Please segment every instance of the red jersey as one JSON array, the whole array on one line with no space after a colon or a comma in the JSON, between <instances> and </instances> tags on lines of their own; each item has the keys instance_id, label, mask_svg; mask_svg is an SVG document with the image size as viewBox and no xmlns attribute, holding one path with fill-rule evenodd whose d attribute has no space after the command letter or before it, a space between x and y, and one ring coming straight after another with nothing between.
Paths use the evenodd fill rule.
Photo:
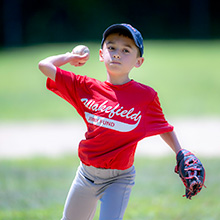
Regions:
<instances>
[{"instance_id":1,"label":"red jersey","mask_svg":"<svg viewBox=\"0 0 220 220\"><path fill-rule=\"evenodd\" d=\"M132 166L134 161L134 156L138 141L146 137L172 131L173 127L166 120L162 111L156 91L150 87L132 80L125 84L121 85L114 85L108 82L102 82L86 76L76 75L74 73L57 68L56 77L55 82L48 78L47 81L47 88L64 99L72 105L83 119L87 126L87 131L85 135L85 139L79 143L78 154L80 159L85 165L92 166L99 168L114 169L124 170Z\"/></svg>"}]
</instances>

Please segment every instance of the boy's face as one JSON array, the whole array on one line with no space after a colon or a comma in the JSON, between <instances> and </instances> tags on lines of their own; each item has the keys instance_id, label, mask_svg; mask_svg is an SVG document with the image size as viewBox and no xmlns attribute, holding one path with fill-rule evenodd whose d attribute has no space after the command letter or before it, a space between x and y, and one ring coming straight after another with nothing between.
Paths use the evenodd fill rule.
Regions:
<instances>
[{"instance_id":1,"label":"boy's face","mask_svg":"<svg viewBox=\"0 0 220 220\"><path fill-rule=\"evenodd\" d=\"M120 76L128 75L132 68L135 67L140 67L144 60L144 58L139 56L139 50L135 44L134 40L129 38L129 37L124 36L117 33L111 33L106 39L103 45L103 49L100 49L100 61L104 62L108 73L109 74Z\"/></svg>"}]
</instances>

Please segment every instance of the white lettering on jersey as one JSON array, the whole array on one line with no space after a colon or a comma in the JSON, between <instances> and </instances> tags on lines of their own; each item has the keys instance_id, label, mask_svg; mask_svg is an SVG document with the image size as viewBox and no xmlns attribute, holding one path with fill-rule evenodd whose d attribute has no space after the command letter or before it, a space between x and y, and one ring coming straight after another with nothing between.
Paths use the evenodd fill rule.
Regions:
<instances>
[{"instance_id":1,"label":"white lettering on jersey","mask_svg":"<svg viewBox=\"0 0 220 220\"><path fill-rule=\"evenodd\" d=\"M124 109L124 107L118 104L115 106L107 105L108 101L104 101L103 103L99 104L97 103L93 100L89 100L86 98L82 98L81 100L85 107L94 112L104 112L108 114L108 118L106 118L94 115L87 112L85 112L87 122L100 126L119 131L125 132L130 131L137 127L141 119L141 111L140 111L136 113L134 111L134 107L129 110ZM129 119L133 120L138 123L134 124L129 124L117 121L112 119L115 115L120 117Z\"/></svg>"},{"instance_id":2,"label":"white lettering on jersey","mask_svg":"<svg viewBox=\"0 0 220 220\"><path fill-rule=\"evenodd\" d=\"M121 122L111 119L106 118L91 114L87 112L85 112L86 119L88 123L93 124L97 126L103 127L114 130L122 132L127 132L131 131L137 127L139 123L141 118L139 116L139 118L136 124L129 124Z\"/></svg>"}]
</instances>

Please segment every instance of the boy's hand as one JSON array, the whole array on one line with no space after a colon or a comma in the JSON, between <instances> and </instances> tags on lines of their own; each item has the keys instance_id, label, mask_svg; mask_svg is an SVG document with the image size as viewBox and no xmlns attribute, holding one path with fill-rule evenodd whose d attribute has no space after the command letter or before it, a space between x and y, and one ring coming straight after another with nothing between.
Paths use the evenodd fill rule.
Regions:
<instances>
[{"instance_id":1,"label":"boy's hand","mask_svg":"<svg viewBox=\"0 0 220 220\"><path fill-rule=\"evenodd\" d=\"M71 53L72 57L72 59L69 63L72 65L77 66L75 67L80 66L81 66L85 64L88 61L90 54L89 48L83 45L79 45L74 48L73 49Z\"/></svg>"},{"instance_id":2,"label":"boy's hand","mask_svg":"<svg viewBox=\"0 0 220 220\"><path fill-rule=\"evenodd\" d=\"M75 54L71 53L71 59L69 63L71 64L69 65L72 65L76 67L82 66L87 62L89 58L89 54L87 53L83 55Z\"/></svg>"}]
</instances>

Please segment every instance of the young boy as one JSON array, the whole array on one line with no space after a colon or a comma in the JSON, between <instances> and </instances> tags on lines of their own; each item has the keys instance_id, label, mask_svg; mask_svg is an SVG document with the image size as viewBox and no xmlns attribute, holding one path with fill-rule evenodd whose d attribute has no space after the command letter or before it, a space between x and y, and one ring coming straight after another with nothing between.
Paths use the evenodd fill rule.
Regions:
<instances>
[{"instance_id":1,"label":"young boy","mask_svg":"<svg viewBox=\"0 0 220 220\"><path fill-rule=\"evenodd\" d=\"M97 201L101 200L100 220L105 220L122 219L127 206L131 190L134 184L135 174L135 169L133 165L135 152L137 144L143 138L159 134L162 138L171 148L176 154L181 148L171 125L166 121L160 105L157 93L150 87L137 82L129 78L129 73L134 67L138 68L144 63L143 52L143 39L139 31L130 25L126 24L115 24L105 30L99 53L100 61L105 63L107 76L107 80L103 82L97 80L86 76L77 75L71 72L60 69L61 66L68 63L75 66L80 66L82 62L87 59L88 53L82 56L67 52L67 53L46 58L39 63L39 68L43 74L47 76L47 88L67 101L73 106L84 120L88 129L85 135L85 139L80 142L78 150L78 154L81 162L67 198L65 206L62 220L88 220L93 219L96 209Z\"/></svg>"}]
</instances>

